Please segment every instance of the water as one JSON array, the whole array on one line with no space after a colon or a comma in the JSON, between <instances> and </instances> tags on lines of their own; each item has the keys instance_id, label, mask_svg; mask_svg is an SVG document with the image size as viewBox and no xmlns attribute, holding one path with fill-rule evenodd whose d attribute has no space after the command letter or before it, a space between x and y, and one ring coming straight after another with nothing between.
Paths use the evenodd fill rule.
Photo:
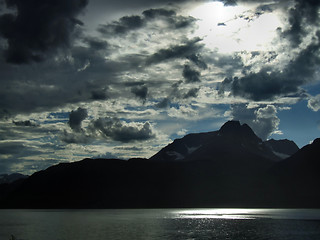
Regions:
<instances>
[{"instance_id":1,"label":"water","mask_svg":"<svg viewBox=\"0 0 320 240\"><path fill-rule=\"evenodd\" d=\"M18 240L105 240L110 239L114 240L121 239L170 239L174 240L181 239L201 239L260 240L320 240L320 209L314 209L154 209L139 209L137 210L0 210L0 240L9 240L12 233Z\"/></svg>"}]
</instances>

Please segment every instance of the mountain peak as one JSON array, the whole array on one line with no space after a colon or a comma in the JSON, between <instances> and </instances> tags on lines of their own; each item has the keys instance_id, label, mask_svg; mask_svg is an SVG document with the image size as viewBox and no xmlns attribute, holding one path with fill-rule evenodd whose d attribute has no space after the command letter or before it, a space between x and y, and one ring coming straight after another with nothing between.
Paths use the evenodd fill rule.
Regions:
<instances>
[{"instance_id":1,"label":"mountain peak","mask_svg":"<svg viewBox=\"0 0 320 240\"><path fill-rule=\"evenodd\" d=\"M241 126L240 122L235 120L231 120L229 121L228 121L225 123L223 125L220 129L219 131L221 132L228 131L232 131L240 128Z\"/></svg>"},{"instance_id":2,"label":"mountain peak","mask_svg":"<svg viewBox=\"0 0 320 240\"><path fill-rule=\"evenodd\" d=\"M292 155L298 151L299 149L295 142L287 139L275 140L276 139L272 139L265 141L266 146L268 146L274 153L282 158L286 158Z\"/></svg>"},{"instance_id":3,"label":"mountain peak","mask_svg":"<svg viewBox=\"0 0 320 240\"><path fill-rule=\"evenodd\" d=\"M320 145L320 138L316 138L312 143L312 144L316 145Z\"/></svg>"},{"instance_id":4,"label":"mountain peak","mask_svg":"<svg viewBox=\"0 0 320 240\"><path fill-rule=\"evenodd\" d=\"M237 135L243 135L257 138L257 137L251 128L246 124L241 125L239 121L233 120L227 122L220 128L219 133L223 135L225 134L230 135L228 134Z\"/></svg>"}]
</instances>

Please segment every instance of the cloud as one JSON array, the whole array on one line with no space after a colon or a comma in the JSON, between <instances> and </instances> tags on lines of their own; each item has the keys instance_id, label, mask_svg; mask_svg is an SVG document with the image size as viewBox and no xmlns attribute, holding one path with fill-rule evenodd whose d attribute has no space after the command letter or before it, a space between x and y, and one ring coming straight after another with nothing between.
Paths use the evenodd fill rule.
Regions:
<instances>
[{"instance_id":1,"label":"cloud","mask_svg":"<svg viewBox=\"0 0 320 240\"><path fill-rule=\"evenodd\" d=\"M108 97L106 91L107 90L102 89L98 89L96 90L92 90L91 93L91 99L96 100L104 100L108 99Z\"/></svg>"},{"instance_id":2,"label":"cloud","mask_svg":"<svg viewBox=\"0 0 320 240\"><path fill-rule=\"evenodd\" d=\"M231 89L233 96L238 96L252 100L256 101L269 100L273 100L277 97L280 97L284 95L297 93L300 85L303 83L302 79L293 79L287 78L280 73L275 72L269 73L267 69L263 69L257 73L251 73L243 77L239 78L235 77L232 81Z\"/></svg>"},{"instance_id":3,"label":"cloud","mask_svg":"<svg viewBox=\"0 0 320 240\"><path fill-rule=\"evenodd\" d=\"M82 25L82 23L75 18L84 10L88 2L87 0L80 0L66 1L62 0L52 1L48 0L38 1L12 0L7 0L6 3L7 7L16 9L16 13L6 13L0 16L0 36L4 37L8 42L8 47L5 51L6 60L11 63L19 64L31 62L35 61L36 62L44 60L50 52L55 51L60 48L64 48L69 47L71 40L71 35L75 29L75 25Z\"/></svg>"},{"instance_id":4,"label":"cloud","mask_svg":"<svg viewBox=\"0 0 320 240\"><path fill-rule=\"evenodd\" d=\"M309 30L305 27L312 25L317 27L319 20L319 12L320 2L312 0L296 0L294 6L289 9L289 15L288 19L289 23L289 27L281 32L281 36L289 40L293 47L299 46L303 41Z\"/></svg>"},{"instance_id":5,"label":"cloud","mask_svg":"<svg viewBox=\"0 0 320 240\"><path fill-rule=\"evenodd\" d=\"M196 54L192 54L189 56L187 56L187 60L188 59L195 64L200 68L205 70L205 69L209 68L208 67L206 63L202 58L202 56L198 53Z\"/></svg>"},{"instance_id":6,"label":"cloud","mask_svg":"<svg viewBox=\"0 0 320 240\"><path fill-rule=\"evenodd\" d=\"M199 71L193 69L188 65L184 65L183 73L182 74L187 83L200 82L200 77L201 75Z\"/></svg>"},{"instance_id":7,"label":"cloud","mask_svg":"<svg viewBox=\"0 0 320 240\"><path fill-rule=\"evenodd\" d=\"M149 122L141 123L129 123L123 122L116 118L100 118L91 122L91 126L90 124L91 131L99 133L102 136L108 139L121 142L142 141L148 140L155 137L155 135L152 130L151 124Z\"/></svg>"},{"instance_id":8,"label":"cloud","mask_svg":"<svg viewBox=\"0 0 320 240\"><path fill-rule=\"evenodd\" d=\"M170 104L170 99L169 98L166 98L162 99L158 104L157 102L156 107L161 108L167 108Z\"/></svg>"},{"instance_id":9,"label":"cloud","mask_svg":"<svg viewBox=\"0 0 320 240\"><path fill-rule=\"evenodd\" d=\"M81 125L82 121L88 117L88 113L87 110L80 107L78 109L71 112L69 116L69 120L68 123L71 128L72 129L77 132L79 132L81 129Z\"/></svg>"},{"instance_id":10,"label":"cloud","mask_svg":"<svg viewBox=\"0 0 320 240\"><path fill-rule=\"evenodd\" d=\"M99 32L103 34L125 34L130 31L141 28L144 24L144 20L139 16L135 15L136 16L125 16L119 19L119 21L115 21L109 24L105 25L100 25L98 29Z\"/></svg>"},{"instance_id":11,"label":"cloud","mask_svg":"<svg viewBox=\"0 0 320 240\"><path fill-rule=\"evenodd\" d=\"M144 86L135 86L137 87L132 87L131 90L131 92L135 94L135 96L136 96L141 99L141 100L146 101L146 100L148 93L148 87Z\"/></svg>"},{"instance_id":12,"label":"cloud","mask_svg":"<svg viewBox=\"0 0 320 240\"><path fill-rule=\"evenodd\" d=\"M244 76L225 79L222 83L219 91L223 93L225 88L230 87L232 95L242 97L246 99L257 101L272 100L281 97L293 95L297 95L304 99L305 95L305 91L301 88L302 85L313 81L318 67L320 63L320 53L319 49L320 39L320 32L318 32L314 42L307 46L305 49L301 50L296 58L292 60L282 69L273 68L269 66L263 67L257 72L249 71L242 71Z\"/></svg>"},{"instance_id":13,"label":"cloud","mask_svg":"<svg viewBox=\"0 0 320 240\"><path fill-rule=\"evenodd\" d=\"M136 15L127 16L121 17L118 21L114 21L110 23L106 24L101 24L98 28L99 32L105 35L123 35L127 34L131 31L140 29L146 26L150 21L153 25L155 21L163 21L167 26L162 25L163 28L173 29L179 29L187 27L193 25L196 20L190 16L185 16L177 15L176 11L171 9L159 8L157 9L150 9L143 11L142 16Z\"/></svg>"},{"instance_id":14,"label":"cloud","mask_svg":"<svg viewBox=\"0 0 320 240\"><path fill-rule=\"evenodd\" d=\"M23 142L11 141L7 141L9 142L1 142L0 145L0 154L15 154L23 152L25 149L25 145L24 147Z\"/></svg>"},{"instance_id":15,"label":"cloud","mask_svg":"<svg viewBox=\"0 0 320 240\"><path fill-rule=\"evenodd\" d=\"M224 6L233 6L237 5L237 0L220 0L223 4L224 2Z\"/></svg>"},{"instance_id":16,"label":"cloud","mask_svg":"<svg viewBox=\"0 0 320 240\"><path fill-rule=\"evenodd\" d=\"M245 104L236 104L231 106L231 114L234 120L238 120L249 125L253 130L261 139L265 140L272 134L281 132L278 129L281 120L277 116L277 108L273 105L267 105L263 107L258 107L250 108Z\"/></svg>"},{"instance_id":17,"label":"cloud","mask_svg":"<svg viewBox=\"0 0 320 240\"><path fill-rule=\"evenodd\" d=\"M89 143L92 139L91 136L85 134L83 131L79 132L70 132L66 130L64 130L60 136L60 139L64 142L68 144L73 144L71 143L78 144L85 144Z\"/></svg>"},{"instance_id":18,"label":"cloud","mask_svg":"<svg viewBox=\"0 0 320 240\"><path fill-rule=\"evenodd\" d=\"M166 57L162 55L162 59L155 60L159 48L181 56L167 56L172 60L198 54L197 50L202 48L201 44L192 40L186 40L186 33L190 32L193 25L189 28L179 29L172 25L172 21L181 19L175 10L162 9L149 9L139 16L145 23L141 28L131 32L124 33L120 36L116 35L107 36L94 34L86 36L85 29L78 35L75 43L67 49L64 49L45 61L37 64L33 68L28 64L19 65L19 72L16 66L6 63L4 58L0 58L1 85L0 92L0 107L1 117L23 113L40 112L44 110L60 108L70 104L85 103L110 99L115 100L122 98L128 99L133 98L129 88L125 87L128 82L148 82L152 79L152 83L147 85L147 96L162 90L169 83L163 71L171 68L163 65L160 73L154 66L148 64L148 60L152 59L156 62L166 61ZM143 100L146 89L133 88L135 96ZM201 57L197 56L193 59L201 65ZM167 94L162 94L156 96L163 98ZM184 50L188 50L188 54L184 56ZM125 18L116 22L123 23ZM164 28L167 33L163 35ZM172 44L173 49L168 43ZM161 27L165 24L165 28Z\"/></svg>"},{"instance_id":19,"label":"cloud","mask_svg":"<svg viewBox=\"0 0 320 240\"><path fill-rule=\"evenodd\" d=\"M35 122L28 120L24 120L26 121L13 121L13 123L17 126L22 126L33 127L38 126Z\"/></svg>"},{"instance_id":20,"label":"cloud","mask_svg":"<svg viewBox=\"0 0 320 240\"><path fill-rule=\"evenodd\" d=\"M320 110L320 94L317 95L313 97L310 97L309 101L308 102L308 107L314 111L316 112Z\"/></svg>"},{"instance_id":21,"label":"cloud","mask_svg":"<svg viewBox=\"0 0 320 240\"><path fill-rule=\"evenodd\" d=\"M203 45L198 43L202 40L201 39L196 37L190 40L188 40L184 43L177 45L173 45L168 48L162 49L151 55L146 61L147 65L160 63L168 60L172 60L178 58L186 58L191 56L198 52L199 50L203 48Z\"/></svg>"},{"instance_id":22,"label":"cloud","mask_svg":"<svg viewBox=\"0 0 320 240\"><path fill-rule=\"evenodd\" d=\"M181 105L177 107L171 107L168 111L168 116L172 117L173 118L189 120L194 120L198 118L199 116L199 114L197 110L196 110L191 106L183 105Z\"/></svg>"},{"instance_id":23,"label":"cloud","mask_svg":"<svg viewBox=\"0 0 320 240\"><path fill-rule=\"evenodd\" d=\"M199 90L199 88L194 88L190 89L187 93L184 94L183 98L185 99L189 98L193 98L197 97Z\"/></svg>"},{"instance_id":24,"label":"cloud","mask_svg":"<svg viewBox=\"0 0 320 240\"><path fill-rule=\"evenodd\" d=\"M84 42L86 42L89 46L91 50L93 50L97 51L107 49L109 46L108 42L104 40L102 40L96 37L86 37L85 39L84 37Z\"/></svg>"},{"instance_id":25,"label":"cloud","mask_svg":"<svg viewBox=\"0 0 320 240\"><path fill-rule=\"evenodd\" d=\"M148 21L156 19L161 19L165 21L168 25L169 28L174 29L179 29L191 26L195 23L196 19L190 16L185 16L177 15L176 11L171 9L159 8L157 9L152 9L146 10L142 13L144 16L146 21Z\"/></svg>"}]
</instances>

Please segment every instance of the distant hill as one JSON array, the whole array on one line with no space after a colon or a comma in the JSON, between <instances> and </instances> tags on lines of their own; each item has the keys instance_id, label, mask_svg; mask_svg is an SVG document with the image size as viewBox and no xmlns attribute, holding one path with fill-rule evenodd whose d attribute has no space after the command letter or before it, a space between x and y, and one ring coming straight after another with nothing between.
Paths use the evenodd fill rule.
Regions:
<instances>
[{"instance_id":1,"label":"distant hill","mask_svg":"<svg viewBox=\"0 0 320 240\"><path fill-rule=\"evenodd\" d=\"M319 157L320 149L320 138L316 138L312 143L305 146L294 154L286 159L282 161L272 169L279 174L288 176L289 175L297 176L302 175L306 175L310 177L315 175L319 175L320 163Z\"/></svg>"},{"instance_id":2,"label":"distant hill","mask_svg":"<svg viewBox=\"0 0 320 240\"><path fill-rule=\"evenodd\" d=\"M0 177L0 184L9 183L11 183L15 181L20 179L24 179L28 177L29 176L17 173L12 173L14 174L1 174Z\"/></svg>"},{"instance_id":3,"label":"distant hill","mask_svg":"<svg viewBox=\"0 0 320 240\"><path fill-rule=\"evenodd\" d=\"M4 208L141 208L174 207L320 207L320 195L318 190L319 174L319 162L316 157L320 152L320 140L316 139L314 143L296 151L290 141L278 141L264 142L256 136L249 126L235 121L228 121L218 131L206 133L190 134L173 142L149 159L132 159L127 161L114 159L87 159L77 162L59 164L34 174L20 183L6 190L0 200L0 206ZM275 153L288 154L288 148L295 153L290 157L283 160Z\"/></svg>"},{"instance_id":4,"label":"distant hill","mask_svg":"<svg viewBox=\"0 0 320 240\"><path fill-rule=\"evenodd\" d=\"M298 151L299 149L295 142L286 139L280 140L276 140L272 139L265 142L266 146L267 146L272 150L274 154L283 159L289 157Z\"/></svg>"},{"instance_id":5,"label":"distant hill","mask_svg":"<svg viewBox=\"0 0 320 240\"><path fill-rule=\"evenodd\" d=\"M291 201L302 202L311 205L315 206L320 205L320 193L319 189L320 177L320 163L319 159L320 153L320 138L313 140L313 143L305 146L288 158L280 162L271 168L270 171L273 177L277 182L277 187L283 191L283 194L287 202Z\"/></svg>"}]
</instances>

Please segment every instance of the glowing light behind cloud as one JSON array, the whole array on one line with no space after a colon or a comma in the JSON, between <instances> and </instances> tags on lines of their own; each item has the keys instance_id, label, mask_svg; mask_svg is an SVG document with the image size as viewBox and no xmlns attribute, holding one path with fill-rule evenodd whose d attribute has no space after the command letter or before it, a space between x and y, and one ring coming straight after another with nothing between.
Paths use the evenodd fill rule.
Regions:
<instances>
[{"instance_id":1,"label":"glowing light behind cloud","mask_svg":"<svg viewBox=\"0 0 320 240\"><path fill-rule=\"evenodd\" d=\"M192 16L198 19L198 29L192 34L202 37L204 42L208 48L217 50L222 53L230 53L242 51L265 51L272 47L272 41L276 36L276 30L281 24L279 16L275 13L264 13L261 15L255 15L255 6L250 5L225 6L220 2L209 2L193 8L189 13Z\"/></svg>"}]
</instances>

